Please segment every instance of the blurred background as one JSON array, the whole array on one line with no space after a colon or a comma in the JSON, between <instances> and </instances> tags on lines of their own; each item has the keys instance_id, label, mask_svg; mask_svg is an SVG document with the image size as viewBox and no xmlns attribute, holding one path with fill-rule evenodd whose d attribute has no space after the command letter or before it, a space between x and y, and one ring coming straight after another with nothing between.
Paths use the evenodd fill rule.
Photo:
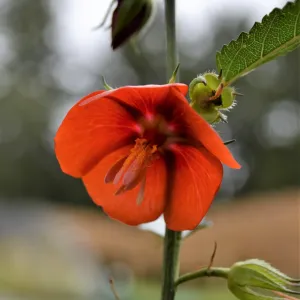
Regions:
<instances>
[{"instance_id":1,"label":"blurred background","mask_svg":"<svg viewBox=\"0 0 300 300\"><path fill-rule=\"evenodd\" d=\"M105 75L107 82L114 87L152 83L163 84L166 80L164 21L163 1L157 0L153 25L139 37L136 49L128 45L114 52L110 48L110 31L102 29L92 31L102 20L109 5L110 0L0 0L0 299L114 299L107 279L112 275L121 299L159 299L162 241L155 233L115 223L105 217L89 198L81 182L62 173L53 152L53 137L66 112L83 95L102 88L101 75ZM235 83L238 90L246 96L238 98L238 106L229 114L229 124L218 125L217 130L225 140L234 138L238 141L229 147L243 167L238 171L225 169L225 178L220 192L208 214L208 219L213 220L215 226L199 232L185 241L181 255L183 273L207 265L216 240L219 245L215 265L229 266L236 261L256 257L266 260L291 276L300 276L300 49L262 67ZM282 0L247 1L229 0L177 0L177 22L181 69L181 81L187 84L200 73L216 69L215 54L225 44L236 38L241 31L248 31L253 24L276 7L281 7L288 1ZM179 288L178 299L233 299L222 280L204 279ZM154 227L161 231L161 225L157 222Z\"/></svg>"}]
</instances>

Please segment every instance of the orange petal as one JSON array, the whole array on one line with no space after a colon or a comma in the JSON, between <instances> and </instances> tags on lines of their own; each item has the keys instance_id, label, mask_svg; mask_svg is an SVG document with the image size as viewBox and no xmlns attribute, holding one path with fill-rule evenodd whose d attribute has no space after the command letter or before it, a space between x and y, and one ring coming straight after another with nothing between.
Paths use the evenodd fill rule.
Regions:
<instances>
[{"instance_id":1,"label":"orange petal","mask_svg":"<svg viewBox=\"0 0 300 300\"><path fill-rule=\"evenodd\" d=\"M134 108L138 110L141 114L146 115L150 114L151 115L157 113L156 109L160 106L164 106L168 100L172 101L172 105L176 105L176 99L168 99L169 94L172 89L176 90L181 96L185 96L188 90L188 86L184 84L178 83L173 84L157 85L131 86L126 86L116 89L108 91L99 96L92 97L83 101L81 105L84 105L93 102L97 102L104 98L113 99L117 101L121 102ZM187 103L185 98L180 97L179 101L183 100Z\"/></svg>"},{"instance_id":2,"label":"orange petal","mask_svg":"<svg viewBox=\"0 0 300 300\"><path fill-rule=\"evenodd\" d=\"M177 122L179 121L178 128L185 129L192 139L199 141L208 151L214 155L223 163L232 168L237 169L241 167L237 161L234 158L229 150L224 144L220 137L213 128L186 103L183 101L177 101L177 107L178 113L176 114L174 116L174 122L176 127L176 115L180 116L180 118ZM172 89L174 96L172 97L183 98L183 97L176 89ZM182 121L189 122L185 124L182 124ZM181 115L178 114L181 112Z\"/></svg>"},{"instance_id":3,"label":"orange petal","mask_svg":"<svg viewBox=\"0 0 300 300\"><path fill-rule=\"evenodd\" d=\"M204 148L199 150L190 146L178 145L173 145L173 152L175 156L174 177L170 191L171 195L164 213L164 217L168 228L175 231L192 230L201 222L208 210L221 184L223 173L223 169L219 160L211 154Z\"/></svg>"},{"instance_id":4,"label":"orange petal","mask_svg":"<svg viewBox=\"0 0 300 300\"><path fill-rule=\"evenodd\" d=\"M100 101L94 101L85 106L80 105L91 98L98 97L106 91L97 91L85 97L73 106L66 116L59 128L55 137L55 149L57 157L61 167L64 172L75 177L81 177L91 170L105 155L118 148L123 146L136 137L137 128L135 128L136 124L131 115L123 108L115 102L105 98Z\"/></svg>"},{"instance_id":5,"label":"orange petal","mask_svg":"<svg viewBox=\"0 0 300 300\"><path fill-rule=\"evenodd\" d=\"M116 196L114 195L118 187L113 184L105 184L104 181L105 176L110 168L120 159L129 153L131 147L124 147L114 152L102 159L100 163L92 170L87 175L83 177L83 181L90 196L97 205L102 206L103 210L111 217L129 225L136 225L152 221L158 218L163 212L165 205L166 177L166 170L164 162L162 159L155 160L147 170L146 177L146 181L143 200L141 201L139 194L142 181L133 189ZM136 204L138 200L141 204Z\"/></svg>"}]
</instances>

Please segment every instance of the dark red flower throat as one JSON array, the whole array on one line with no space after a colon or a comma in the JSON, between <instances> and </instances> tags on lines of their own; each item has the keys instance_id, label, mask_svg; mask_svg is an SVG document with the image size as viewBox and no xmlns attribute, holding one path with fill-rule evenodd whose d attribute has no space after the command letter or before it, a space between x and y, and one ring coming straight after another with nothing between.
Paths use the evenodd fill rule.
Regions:
<instances>
[{"instance_id":1,"label":"dark red flower throat","mask_svg":"<svg viewBox=\"0 0 300 300\"><path fill-rule=\"evenodd\" d=\"M175 135L172 126L168 126L168 124L163 117L159 115L154 117L153 115L148 113L145 117L141 117L137 123L136 127L140 137L136 138L134 146L131 148L130 153L119 160L109 169L105 177L105 183L121 184L115 193L115 195L119 195L126 191L133 189L140 183L142 182L139 194L138 193L137 203L142 203L147 169L151 165L153 161L159 158L164 152L170 142L174 140Z\"/></svg>"}]
</instances>

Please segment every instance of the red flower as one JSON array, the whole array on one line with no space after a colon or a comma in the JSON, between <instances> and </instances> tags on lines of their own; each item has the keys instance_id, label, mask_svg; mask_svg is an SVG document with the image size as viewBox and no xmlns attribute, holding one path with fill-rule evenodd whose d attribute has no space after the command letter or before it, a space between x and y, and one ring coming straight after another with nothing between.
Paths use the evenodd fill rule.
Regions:
<instances>
[{"instance_id":1,"label":"red flower","mask_svg":"<svg viewBox=\"0 0 300 300\"><path fill-rule=\"evenodd\" d=\"M62 170L72 176L82 178L88 192L95 203L100 206L111 217L130 225L136 225L155 220L163 213L168 228L176 231L194 229L204 217L220 186L223 174L222 162L232 168L241 168L215 131L189 105L184 96L189 88L183 84L166 84L168 85L128 86L109 91L97 91L83 98L71 109L62 123L55 137L55 150Z\"/></svg>"}]
</instances>

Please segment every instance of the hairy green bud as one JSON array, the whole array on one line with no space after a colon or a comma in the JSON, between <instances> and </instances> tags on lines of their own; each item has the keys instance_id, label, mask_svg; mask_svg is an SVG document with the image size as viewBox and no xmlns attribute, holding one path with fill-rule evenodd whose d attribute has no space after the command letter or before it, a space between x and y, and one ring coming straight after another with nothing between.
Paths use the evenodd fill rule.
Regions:
<instances>
[{"instance_id":1,"label":"hairy green bud","mask_svg":"<svg viewBox=\"0 0 300 300\"><path fill-rule=\"evenodd\" d=\"M191 100L191 105L205 120L211 124L216 123L222 121L226 122L227 118L222 111L228 110L232 108L235 104L235 97L237 94L234 88L229 86L223 87L221 76L211 72L208 73L205 73L192 80L189 86L189 96Z\"/></svg>"}]
</instances>

